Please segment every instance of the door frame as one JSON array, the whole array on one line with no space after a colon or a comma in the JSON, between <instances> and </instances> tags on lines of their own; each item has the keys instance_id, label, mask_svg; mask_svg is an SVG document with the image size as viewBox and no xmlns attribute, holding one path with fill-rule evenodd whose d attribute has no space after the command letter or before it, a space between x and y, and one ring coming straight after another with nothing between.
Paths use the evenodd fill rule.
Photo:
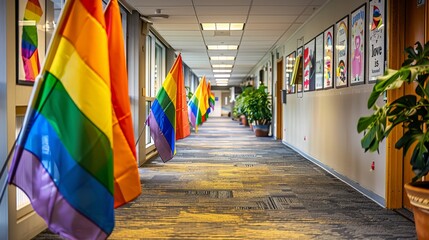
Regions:
<instances>
[{"instance_id":1,"label":"door frame","mask_svg":"<svg viewBox=\"0 0 429 240\"><path fill-rule=\"evenodd\" d=\"M282 56L281 58L277 60L277 67L276 71L277 75L276 79L276 87L275 91L276 95L276 139L281 140L282 140L283 136L283 106L281 97L282 93L283 85L283 81L284 61Z\"/></svg>"}]
</instances>

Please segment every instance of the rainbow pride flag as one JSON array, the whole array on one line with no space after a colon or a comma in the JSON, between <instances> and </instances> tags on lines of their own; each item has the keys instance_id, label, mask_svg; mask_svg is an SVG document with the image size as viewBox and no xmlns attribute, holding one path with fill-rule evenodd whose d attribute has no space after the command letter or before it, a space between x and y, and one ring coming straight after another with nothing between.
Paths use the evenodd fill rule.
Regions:
<instances>
[{"instance_id":1,"label":"rainbow pride flag","mask_svg":"<svg viewBox=\"0 0 429 240\"><path fill-rule=\"evenodd\" d=\"M206 113L209 108L208 96L207 87L205 76L203 76L194 94L188 103L189 120L192 126L195 128L196 132L198 131L198 126L202 124L205 121L206 117L205 118Z\"/></svg>"},{"instance_id":2,"label":"rainbow pride flag","mask_svg":"<svg viewBox=\"0 0 429 240\"><path fill-rule=\"evenodd\" d=\"M211 91L211 83L209 82L208 81L207 86L208 100L209 108L208 108L206 113L205 116L205 120L207 120L208 119L209 115L214 109L215 101L215 97L213 93Z\"/></svg>"},{"instance_id":3,"label":"rainbow pride flag","mask_svg":"<svg viewBox=\"0 0 429 240\"><path fill-rule=\"evenodd\" d=\"M40 21L41 16L43 15L43 11L38 0L28 0L25 8L23 21L24 25L22 29L21 56L23 61L23 65L25 74L25 80L31 81L35 80L40 71L40 65L38 51L38 39L37 28L36 24Z\"/></svg>"},{"instance_id":4,"label":"rainbow pride flag","mask_svg":"<svg viewBox=\"0 0 429 240\"><path fill-rule=\"evenodd\" d=\"M212 111L213 109L214 111L215 101L215 96L211 91L211 86L209 81L208 85L209 101L209 105Z\"/></svg>"},{"instance_id":5,"label":"rainbow pride flag","mask_svg":"<svg viewBox=\"0 0 429 240\"><path fill-rule=\"evenodd\" d=\"M190 135L190 127L188 119L188 115L187 100L186 91L184 83L184 78L183 65L181 55L180 57L180 62L178 63L177 70L173 71L174 77L173 75L174 79L177 79L176 84L177 82L177 88L176 111L176 140L185 138Z\"/></svg>"},{"instance_id":6,"label":"rainbow pride flag","mask_svg":"<svg viewBox=\"0 0 429 240\"><path fill-rule=\"evenodd\" d=\"M104 15L101 1L85 0L68 0L63 10L49 49L40 77L36 80L28 107L22 131L18 138L8 178L8 182L17 186L27 194L35 211L45 220L50 230L68 239L106 239L114 229L114 206L112 118L108 46Z\"/></svg>"},{"instance_id":7,"label":"rainbow pride flag","mask_svg":"<svg viewBox=\"0 0 429 240\"><path fill-rule=\"evenodd\" d=\"M113 132L114 176L114 206L116 208L138 197L142 193L136 157L136 153L131 114L130 103L128 93L128 80L122 26L119 6L117 0L111 0L104 13L105 17L108 39L110 71L111 86L113 115Z\"/></svg>"},{"instance_id":8,"label":"rainbow pride flag","mask_svg":"<svg viewBox=\"0 0 429 240\"><path fill-rule=\"evenodd\" d=\"M180 102L179 88L183 88L181 91L185 92L184 83L179 82L183 80L183 64L181 55L179 55L163 83L162 87L158 92L146 122L150 128L151 134L158 152L162 160L166 162L174 157L176 151L175 147L177 123L184 120L180 119L178 120L176 115L178 106L178 101ZM185 98L185 94L181 94ZM187 124L183 122L180 124Z\"/></svg>"}]
</instances>

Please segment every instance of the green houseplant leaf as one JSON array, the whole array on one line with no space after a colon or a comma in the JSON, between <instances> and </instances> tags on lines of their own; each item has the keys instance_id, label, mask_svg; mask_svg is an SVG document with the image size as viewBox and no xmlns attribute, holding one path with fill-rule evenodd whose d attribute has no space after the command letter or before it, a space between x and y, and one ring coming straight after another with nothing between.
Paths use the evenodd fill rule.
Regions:
<instances>
[{"instance_id":1,"label":"green houseplant leaf","mask_svg":"<svg viewBox=\"0 0 429 240\"><path fill-rule=\"evenodd\" d=\"M401 68L397 70L393 70L389 69L384 76L378 78L368 99L367 108L373 110L372 114L368 116L362 117L358 120L357 131L364 134L361 140L361 146L367 151L378 151L379 145L391 132L395 126L402 126L404 130L404 135L395 143L395 148L399 149L403 149L404 159L408 152L412 152L411 157L409 160L415 175L413 182L428 174L429 170L429 133L427 131L429 120L429 84L427 83L429 78L429 41L423 47L419 42L413 47L409 47L404 50L409 57L403 63ZM393 89L400 88L404 82L415 84L415 94L410 94L402 96L392 102L388 102L380 107L375 105L378 99L387 91Z\"/></svg>"}]
</instances>

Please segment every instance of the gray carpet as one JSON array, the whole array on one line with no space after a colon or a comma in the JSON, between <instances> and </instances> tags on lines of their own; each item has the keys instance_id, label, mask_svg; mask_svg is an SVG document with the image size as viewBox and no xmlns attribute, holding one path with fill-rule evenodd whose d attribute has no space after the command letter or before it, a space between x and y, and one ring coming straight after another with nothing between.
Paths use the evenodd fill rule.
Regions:
<instances>
[{"instance_id":1,"label":"gray carpet","mask_svg":"<svg viewBox=\"0 0 429 240\"><path fill-rule=\"evenodd\" d=\"M414 224L394 211L384 209L342 182L272 138L256 138L251 130L227 118L211 118L200 127L198 133L177 142L177 154L170 162L163 164L159 158L145 164L140 170L143 193L138 199L116 210L116 227L109 239L416 239ZM46 230L33 239L58 239L58 237Z\"/></svg>"}]
</instances>

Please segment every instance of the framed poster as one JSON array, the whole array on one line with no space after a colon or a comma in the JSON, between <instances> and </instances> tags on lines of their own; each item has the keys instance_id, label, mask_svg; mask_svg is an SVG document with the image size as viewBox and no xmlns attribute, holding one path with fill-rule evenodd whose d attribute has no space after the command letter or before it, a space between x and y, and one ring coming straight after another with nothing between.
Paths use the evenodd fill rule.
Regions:
<instances>
[{"instance_id":1,"label":"framed poster","mask_svg":"<svg viewBox=\"0 0 429 240\"><path fill-rule=\"evenodd\" d=\"M33 85L35 80L41 69L50 40L56 26L60 12L64 5L64 0L17 0L16 5L17 12L16 19L16 30L17 34L16 43L17 48L16 52L17 78L17 84L24 85Z\"/></svg>"},{"instance_id":2,"label":"framed poster","mask_svg":"<svg viewBox=\"0 0 429 240\"><path fill-rule=\"evenodd\" d=\"M286 93L289 94L295 93L295 84L293 84L292 79L292 75L294 67L295 62L295 58L296 52L294 51L285 57L285 79Z\"/></svg>"},{"instance_id":3,"label":"framed poster","mask_svg":"<svg viewBox=\"0 0 429 240\"><path fill-rule=\"evenodd\" d=\"M385 5L385 0L371 0L369 4L369 35L368 62L369 82L374 83L378 76L382 76L384 73L386 53L385 39L386 35L385 26L386 22Z\"/></svg>"},{"instance_id":4,"label":"framed poster","mask_svg":"<svg viewBox=\"0 0 429 240\"><path fill-rule=\"evenodd\" d=\"M324 89L333 88L333 65L334 57L333 59L334 53L333 43L334 41L334 27L333 25L326 29L323 34L324 36L324 61L323 72L324 80L323 87Z\"/></svg>"},{"instance_id":5,"label":"framed poster","mask_svg":"<svg viewBox=\"0 0 429 240\"><path fill-rule=\"evenodd\" d=\"M323 81L324 83L323 76L323 68L324 64L323 60L324 56L324 44L323 42L324 38L323 33L320 33L315 39L315 89L318 90L323 89Z\"/></svg>"},{"instance_id":6,"label":"framed poster","mask_svg":"<svg viewBox=\"0 0 429 240\"><path fill-rule=\"evenodd\" d=\"M304 84L303 82L304 87L304 91L311 91L315 90L315 39L312 39L312 40L305 44L304 47L303 59L304 63L303 70Z\"/></svg>"},{"instance_id":7,"label":"framed poster","mask_svg":"<svg viewBox=\"0 0 429 240\"><path fill-rule=\"evenodd\" d=\"M293 77L294 80L293 81L296 86L297 90L298 94L299 93L303 92L303 84L302 67L303 51L303 47L300 47L297 49L297 53L296 57L294 70Z\"/></svg>"},{"instance_id":8,"label":"framed poster","mask_svg":"<svg viewBox=\"0 0 429 240\"><path fill-rule=\"evenodd\" d=\"M351 85L360 84L364 84L365 74L365 55L366 23L366 4L364 4L351 13L351 55L350 53L351 70L350 81Z\"/></svg>"},{"instance_id":9,"label":"framed poster","mask_svg":"<svg viewBox=\"0 0 429 240\"><path fill-rule=\"evenodd\" d=\"M335 82L337 88L342 87L348 87L348 16L347 16L337 22L335 26Z\"/></svg>"}]
</instances>

